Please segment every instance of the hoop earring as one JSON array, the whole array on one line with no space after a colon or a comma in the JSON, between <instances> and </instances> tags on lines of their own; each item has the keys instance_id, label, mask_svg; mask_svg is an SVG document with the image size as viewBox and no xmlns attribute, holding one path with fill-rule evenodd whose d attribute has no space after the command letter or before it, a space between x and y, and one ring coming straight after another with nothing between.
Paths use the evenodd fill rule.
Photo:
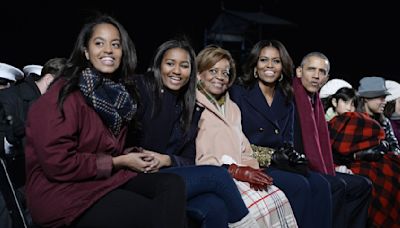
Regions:
<instances>
[{"instance_id":1,"label":"hoop earring","mask_svg":"<svg viewBox=\"0 0 400 228\"><path fill-rule=\"evenodd\" d=\"M254 77L257 78L258 78L258 76L255 70L254 73Z\"/></svg>"},{"instance_id":2,"label":"hoop earring","mask_svg":"<svg viewBox=\"0 0 400 228\"><path fill-rule=\"evenodd\" d=\"M279 81L280 83L283 79L283 75L282 73L279 79Z\"/></svg>"}]
</instances>

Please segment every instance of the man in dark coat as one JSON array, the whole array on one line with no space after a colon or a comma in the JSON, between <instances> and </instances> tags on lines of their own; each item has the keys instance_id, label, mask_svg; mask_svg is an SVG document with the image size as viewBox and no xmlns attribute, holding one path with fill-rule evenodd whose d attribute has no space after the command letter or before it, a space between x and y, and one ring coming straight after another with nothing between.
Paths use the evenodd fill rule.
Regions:
<instances>
[{"instance_id":1,"label":"man in dark coat","mask_svg":"<svg viewBox=\"0 0 400 228\"><path fill-rule=\"evenodd\" d=\"M312 52L304 57L300 65L296 70L296 77L293 82L293 87L295 95L295 115L294 128L295 136L294 145L296 150L306 155L309 160L309 168L320 173L330 182L332 194L333 218L333 227L354 227L365 228L367 222L368 208L371 198L372 185L370 180L364 177L357 175L352 175L336 172L334 167L328 129L324 111L318 92L321 87L328 77L330 65L328 58L320 52Z\"/></svg>"}]
</instances>

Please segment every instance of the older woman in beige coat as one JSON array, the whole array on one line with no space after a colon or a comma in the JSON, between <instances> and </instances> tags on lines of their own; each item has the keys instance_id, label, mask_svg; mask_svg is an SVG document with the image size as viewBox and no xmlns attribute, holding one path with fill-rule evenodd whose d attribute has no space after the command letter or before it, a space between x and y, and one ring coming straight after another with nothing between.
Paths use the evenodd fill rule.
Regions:
<instances>
[{"instance_id":1,"label":"older woman in beige coat","mask_svg":"<svg viewBox=\"0 0 400 228\"><path fill-rule=\"evenodd\" d=\"M209 164L221 166L227 166L236 183L244 201L249 209L251 214L257 221L260 227L298 227L291 207L285 195L282 191L272 184L272 179L259 169L259 165L256 159L251 156L253 152L249 142L242 131L240 110L236 104L229 98L229 94L226 91L235 79L235 64L231 55L228 51L217 46L208 46L199 53L196 60L198 68L198 82L196 96L198 106L204 107L199 123L199 130L196 142L196 164L201 165Z\"/></svg>"}]
</instances>

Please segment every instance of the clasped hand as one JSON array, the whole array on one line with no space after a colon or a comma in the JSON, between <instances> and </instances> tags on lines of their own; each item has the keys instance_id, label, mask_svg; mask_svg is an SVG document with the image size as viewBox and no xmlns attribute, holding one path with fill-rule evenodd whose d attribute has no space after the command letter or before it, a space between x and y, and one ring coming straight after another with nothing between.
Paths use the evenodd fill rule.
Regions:
<instances>
[{"instance_id":1,"label":"clasped hand","mask_svg":"<svg viewBox=\"0 0 400 228\"><path fill-rule=\"evenodd\" d=\"M232 176L234 178L237 180L249 183L251 188L255 189L256 190L263 190L269 185L273 184L273 178L267 175L263 170L259 169L255 169L251 167L245 166L246 167L240 166L235 165L237 164L231 164L228 169L228 171Z\"/></svg>"},{"instance_id":2,"label":"clasped hand","mask_svg":"<svg viewBox=\"0 0 400 228\"><path fill-rule=\"evenodd\" d=\"M126 148L124 152L125 156L124 163L126 167L139 172L149 173L152 172L157 172L160 161L152 154L148 153L144 150L137 150L137 148Z\"/></svg>"}]
</instances>

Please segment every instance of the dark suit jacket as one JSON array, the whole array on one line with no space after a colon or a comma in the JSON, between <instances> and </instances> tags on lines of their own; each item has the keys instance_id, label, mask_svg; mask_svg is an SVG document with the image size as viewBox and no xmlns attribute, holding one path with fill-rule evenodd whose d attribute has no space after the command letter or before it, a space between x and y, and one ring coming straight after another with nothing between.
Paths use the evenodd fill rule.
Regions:
<instances>
[{"instance_id":1,"label":"dark suit jacket","mask_svg":"<svg viewBox=\"0 0 400 228\"><path fill-rule=\"evenodd\" d=\"M251 143L256 145L274 148L281 146L284 142L293 143L293 127L294 109L293 102L286 104L285 98L282 91L279 87L276 91L271 108L266 101L257 83L248 89L237 85L232 86L229 92L232 100L237 103L241 110L243 131Z\"/></svg>"}]
</instances>

